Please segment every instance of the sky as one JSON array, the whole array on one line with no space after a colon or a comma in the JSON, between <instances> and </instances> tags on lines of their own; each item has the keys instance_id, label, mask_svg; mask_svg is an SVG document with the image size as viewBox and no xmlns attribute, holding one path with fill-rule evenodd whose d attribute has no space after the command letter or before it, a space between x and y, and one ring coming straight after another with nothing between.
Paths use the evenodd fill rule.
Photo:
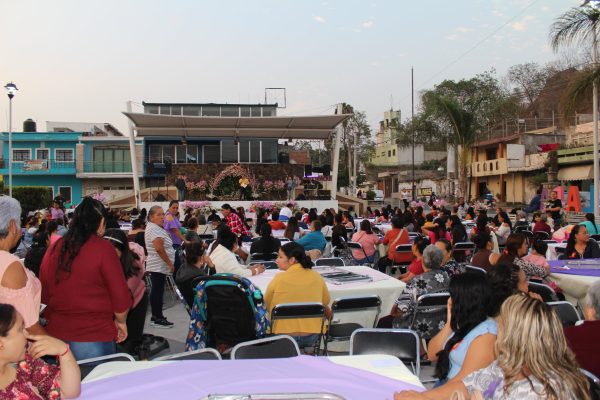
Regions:
<instances>
[{"instance_id":1,"label":"sky","mask_svg":"<svg viewBox=\"0 0 600 400\"><path fill-rule=\"evenodd\" d=\"M365 113L374 131L388 108L401 109L403 119L411 114L411 66L414 70L414 89L426 89L446 79L468 79L493 67L501 77L511 65L527 62L545 63L556 58L548 44L548 28L555 19L569 8L581 4L583 0L504 0L412 1L404 0L372 1L248 0L195 1L187 0L159 1L150 0L60 1L0 0L0 82L2 86L12 81L19 89L13 101L13 131L21 131L24 119L31 118L38 122L38 131L45 130L46 121L88 122L108 122L127 134L126 102L235 103L265 103L265 88L286 88L287 107L278 110L278 115L333 114L335 104L344 102ZM0 99L0 130L8 129L8 97ZM140 106L134 104L133 111L144 112Z\"/></svg>"}]
</instances>

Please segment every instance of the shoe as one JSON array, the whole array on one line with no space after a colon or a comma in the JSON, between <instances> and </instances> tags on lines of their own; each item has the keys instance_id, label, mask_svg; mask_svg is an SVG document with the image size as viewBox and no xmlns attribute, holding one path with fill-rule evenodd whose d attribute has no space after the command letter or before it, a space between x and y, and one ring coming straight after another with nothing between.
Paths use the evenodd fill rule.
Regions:
<instances>
[{"instance_id":1,"label":"shoe","mask_svg":"<svg viewBox=\"0 0 600 400\"><path fill-rule=\"evenodd\" d=\"M175 325L174 324L166 320L166 318L161 318L163 319L151 319L151 320L150 324L155 327L160 328L171 328Z\"/></svg>"}]
</instances>

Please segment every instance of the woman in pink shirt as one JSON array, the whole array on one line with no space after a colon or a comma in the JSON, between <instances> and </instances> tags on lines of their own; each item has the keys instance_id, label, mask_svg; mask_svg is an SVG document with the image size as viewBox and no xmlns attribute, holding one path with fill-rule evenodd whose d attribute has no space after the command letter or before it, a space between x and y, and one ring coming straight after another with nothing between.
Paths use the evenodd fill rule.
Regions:
<instances>
[{"instance_id":1,"label":"woman in pink shirt","mask_svg":"<svg viewBox=\"0 0 600 400\"><path fill-rule=\"evenodd\" d=\"M370 221L364 220L360 224L361 230L353 235L351 241L361 244L364 251L357 250L353 250L353 258L356 263L360 264L373 263L375 258L375 253L376 249L375 246L382 243L381 238L372 232Z\"/></svg>"},{"instance_id":2,"label":"woman in pink shirt","mask_svg":"<svg viewBox=\"0 0 600 400\"><path fill-rule=\"evenodd\" d=\"M126 322L128 333L127 339L118 345L122 347L122 351L130 353L141 343L145 320L148 298L145 292L146 287L143 277L145 272L144 263L146 257L143 248L135 242L128 242L126 235L121 229L108 229L104 235L104 239L107 239L114 247L120 260L123 270L133 301L131 308L127 316Z\"/></svg>"},{"instance_id":3,"label":"woman in pink shirt","mask_svg":"<svg viewBox=\"0 0 600 400\"><path fill-rule=\"evenodd\" d=\"M46 230L49 233L50 237L51 245L55 243L57 241L63 237L59 235L58 236L57 229L58 231L58 226L56 222L57 221L52 220L47 223Z\"/></svg>"}]
</instances>

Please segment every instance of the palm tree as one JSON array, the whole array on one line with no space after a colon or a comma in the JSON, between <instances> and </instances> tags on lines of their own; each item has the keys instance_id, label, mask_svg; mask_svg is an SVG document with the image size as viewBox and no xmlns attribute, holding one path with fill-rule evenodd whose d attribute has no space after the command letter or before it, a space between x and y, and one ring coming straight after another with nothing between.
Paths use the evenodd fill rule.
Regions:
<instances>
[{"instance_id":1,"label":"palm tree","mask_svg":"<svg viewBox=\"0 0 600 400\"><path fill-rule=\"evenodd\" d=\"M565 92L566 96L563 101L563 120L568 121L568 115L573 109L575 103L585 94L589 92L590 86L593 92L594 136L594 203L595 207L594 212L595 216L599 218L599 164L598 153L599 149L598 138L598 95L597 91L598 83L598 74L596 65L598 25L600 21L600 9L597 1L586 0L582 6L569 9L550 26L550 40L554 51L565 45L578 45L588 42L591 38L593 45L593 67L590 72L585 72L583 76L572 81Z\"/></svg>"}]
</instances>

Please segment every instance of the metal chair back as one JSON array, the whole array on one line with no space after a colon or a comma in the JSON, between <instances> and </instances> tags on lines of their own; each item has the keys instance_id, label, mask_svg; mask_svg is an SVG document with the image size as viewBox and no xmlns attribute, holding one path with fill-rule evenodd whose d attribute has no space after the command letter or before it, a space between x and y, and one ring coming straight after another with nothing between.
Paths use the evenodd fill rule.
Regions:
<instances>
[{"instance_id":1,"label":"metal chair back","mask_svg":"<svg viewBox=\"0 0 600 400\"><path fill-rule=\"evenodd\" d=\"M529 281L529 291L534 293L539 294L544 302L554 302L559 300L554 290L550 286L543 284L533 282Z\"/></svg>"},{"instance_id":2,"label":"metal chair back","mask_svg":"<svg viewBox=\"0 0 600 400\"><path fill-rule=\"evenodd\" d=\"M278 257L278 253L276 252L271 252L270 255L271 260L266 260L263 254L264 253L252 253L251 256L252 260L255 261L267 261L276 260Z\"/></svg>"},{"instance_id":3,"label":"metal chair back","mask_svg":"<svg viewBox=\"0 0 600 400\"><path fill-rule=\"evenodd\" d=\"M320 332L322 332L326 316L326 309L323 304L315 302L311 302L307 303L285 303L276 305L271 311L271 328L272 332L276 332L275 325L275 321L283 319L294 319L317 318L321 318L322 322ZM318 354L318 350L322 339L322 333L321 333L315 345L315 353ZM301 346L304 347L311 346L311 344Z\"/></svg>"},{"instance_id":4,"label":"metal chair back","mask_svg":"<svg viewBox=\"0 0 600 400\"><path fill-rule=\"evenodd\" d=\"M357 250L362 251L367 261L365 264L366 264L373 268L374 261L373 263L369 262L368 256L367 255L361 243L348 241L346 244L347 248L354 250ZM372 255L374 259L375 253Z\"/></svg>"},{"instance_id":5,"label":"metal chair back","mask_svg":"<svg viewBox=\"0 0 600 400\"><path fill-rule=\"evenodd\" d=\"M339 266L344 267L345 263L343 259L338 257L331 257L327 258L322 258L318 259L314 262L315 266ZM332 249L333 253L334 249Z\"/></svg>"},{"instance_id":6,"label":"metal chair back","mask_svg":"<svg viewBox=\"0 0 600 400\"><path fill-rule=\"evenodd\" d=\"M212 348L205 348L198 350L185 352L173 354L168 355L151 360L153 361L178 360L222 360L220 353L216 350Z\"/></svg>"},{"instance_id":7,"label":"metal chair back","mask_svg":"<svg viewBox=\"0 0 600 400\"><path fill-rule=\"evenodd\" d=\"M253 261L247 264L250 266L253 265L261 264L265 266L267 270L278 269L278 266L276 262L274 261Z\"/></svg>"},{"instance_id":8,"label":"metal chair back","mask_svg":"<svg viewBox=\"0 0 600 400\"><path fill-rule=\"evenodd\" d=\"M580 315L576 307L571 303L567 301L553 301L546 304L551 306L557 313L564 327L572 326L576 324L577 322L582 320Z\"/></svg>"},{"instance_id":9,"label":"metal chair back","mask_svg":"<svg viewBox=\"0 0 600 400\"><path fill-rule=\"evenodd\" d=\"M289 358L301 355L298 345L294 339L288 335L279 335L277 336L264 338L238 344L233 349L231 353L231 360L246 359L260 359L283 358Z\"/></svg>"},{"instance_id":10,"label":"metal chair back","mask_svg":"<svg viewBox=\"0 0 600 400\"><path fill-rule=\"evenodd\" d=\"M470 265L465 265L465 271L468 272L481 272L485 274L486 274L486 270L482 268Z\"/></svg>"},{"instance_id":11,"label":"metal chair back","mask_svg":"<svg viewBox=\"0 0 600 400\"><path fill-rule=\"evenodd\" d=\"M539 239L544 240L544 241L549 239L549 237L550 237L548 233L544 231L536 231L535 234Z\"/></svg>"},{"instance_id":12,"label":"metal chair back","mask_svg":"<svg viewBox=\"0 0 600 400\"><path fill-rule=\"evenodd\" d=\"M447 305L450 294L447 292L442 292L438 293L431 293L422 295L417 298L417 305L414 311L412 320L409 329L413 329L416 319L417 315L419 311L431 310L442 309L447 309Z\"/></svg>"},{"instance_id":13,"label":"metal chair back","mask_svg":"<svg viewBox=\"0 0 600 400\"><path fill-rule=\"evenodd\" d=\"M214 240L214 235L212 234L208 234L204 233L206 234L198 234L199 238L202 240Z\"/></svg>"}]
</instances>

